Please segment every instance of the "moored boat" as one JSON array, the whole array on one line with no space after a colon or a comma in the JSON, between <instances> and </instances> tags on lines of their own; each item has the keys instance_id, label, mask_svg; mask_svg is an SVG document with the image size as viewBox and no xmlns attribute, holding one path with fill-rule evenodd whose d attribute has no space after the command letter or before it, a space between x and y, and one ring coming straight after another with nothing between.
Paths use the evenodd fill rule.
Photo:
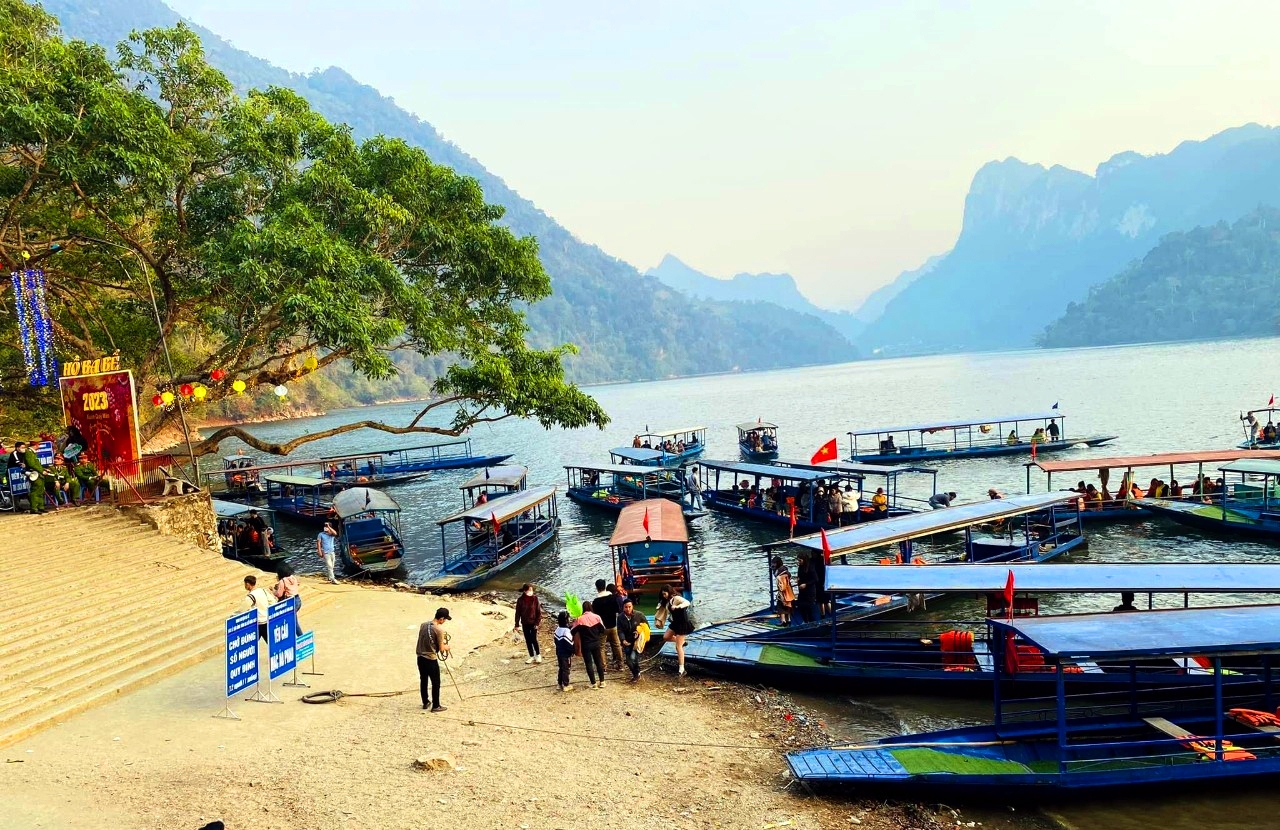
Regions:
<instances>
[{"instance_id":1,"label":"moored boat","mask_svg":"<svg viewBox=\"0 0 1280 830\"><path fill-rule=\"evenodd\" d=\"M521 491L527 488L528 468L521 465L503 465L485 468L460 485L464 507L473 507L477 502L482 503L495 497Z\"/></svg>"},{"instance_id":2,"label":"moored boat","mask_svg":"<svg viewBox=\"0 0 1280 830\"><path fill-rule=\"evenodd\" d=\"M1280 408L1274 407L1274 395L1267 406L1241 414L1240 421L1245 433L1245 440L1236 446L1243 449L1280 449L1280 432L1275 423L1276 413L1280 412ZM1259 415L1266 415L1266 424L1262 424Z\"/></svg>"},{"instance_id":3,"label":"moored boat","mask_svg":"<svg viewBox=\"0 0 1280 830\"><path fill-rule=\"evenodd\" d=\"M849 432L850 452L848 460L875 463L894 463L1021 454L1057 452L1079 446L1095 447L1116 439L1114 435L1071 436L1066 432L1065 415L1055 408L1046 412L978 419L953 420L892 427L882 427Z\"/></svg>"},{"instance_id":4,"label":"moored boat","mask_svg":"<svg viewBox=\"0 0 1280 830\"><path fill-rule=\"evenodd\" d=\"M334 516L331 502L334 496L334 482L322 478L272 473L261 476L265 494L267 506L283 517L308 524L321 525Z\"/></svg>"},{"instance_id":5,"label":"moored boat","mask_svg":"<svg viewBox=\"0 0 1280 830\"><path fill-rule=\"evenodd\" d=\"M749 422L737 425L738 443L742 457L749 461L768 461L777 457L779 453L776 425L759 420L755 423Z\"/></svg>"},{"instance_id":6,"label":"moored boat","mask_svg":"<svg viewBox=\"0 0 1280 830\"><path fill-rule=\"evenodd\" d=\"M512 454L490 455L478 455L474 453L470 436L412 447L398 448L368 453L361 458L378 457L378 461L371 464L380 475L388 475L436 470L482 467L497 465L510 458ZM327 464L332 459L320 459Z\"/></svg>"},{"instance_id":7,"label":"moored boat","mask_svg":"<svg viewBox=\"0 0 1280 830\"><path fill-rule=\"evenodd\" d=\"M347 565L361 572L377 573L395 571L401 566L404 554L404 547L400 524L400 506L391 496L379 490L362 487L353 487L334 496L332 507L337 523L339 552Z\"/></svg>"},{"instance_id":8,"label":"moored boat","mask_svg":"<svg viewBox=\"0 0 1280 830\"><path fill-rule=\"evenodd\" d=\"M1265 605L1168 610L1125 614L1093 614L990 620L994 633L993 671L1003 676L1007 651L1034 653L1055 673L1055 695L1015 702L1004 699L999 676L993 684L993 722L989 725L904 735L851 746L825 747L787 753L791 774L808 786L825 785L858 797L904 794L914 799L961 795L969 798L1036 799L1057 792L1122 790L1128 793L1157 785L1185 787L1213 782L1240 782L1280 776L1280 729L1275 725L1272 665L1280 653L1280 605ZM1185 688L1174 698L1167 689L1127 689L1107 697L1095 693L1079 701L1066 681L1069 666L1105 663L1129 667L1131 674L1149 660L1200 660L1208 664L1210 683ZM1263 683L1236 687L1226 666L1234 661L1247 661L1256 666Z\"/></svg>"},{"instance_id":9,"label":"moored boat","mask_svg":"<svg viewBox=\"0 0 1280 830\"><path fill-rule=\"evenodd\" d=\"M279 549L275 540L275 514L272 510L214 498L212 502L223 555L230 559L240 561L265 571L274 572L278 564L285 560L285 555ZM249 523L255 515L261 518L262 524L271 532L263 534L261 527L253 528Z\"/></svg>"},{"instance_id":10,"label":"moored boat","mask_svg":"<svg viewBox=\"0 0 1280 830\"><path fill-rule=\"evenodd\" d=\"M691 602L694 598L688 544L688 531L683 514L676 503L665 499L648 499L627 504L621 512L609 543L613 553L614 582L623 589L638 610L645 614L653 631L660 631L654 620L659 592L668 587Z\"/></svg>"},{"instance_id":11,"label":"moored boat","mask_svg":"<svg viewBox=\"0 0 1280 830\"><path fill-rule=\"evenodd\" d=\"M657 431L650 431L646 425L646 431L636 435L632 447L636 449L653 449L661 454L660 463L664 466L676 465L701 455L705 449L706 437L706 428L701 426Z\"/></svg>"},{"instance_id":12,"label":"moored boat","mask_svg":"<svg viewBox=\"0 0 1280 830\"><path fill-rule=\"evenodd\" d=\"M476 505L437 521L441 531L443 562L440 571L423 585L431 590L464 591L472 589L534 554L554 539L559 523L555 486L536 486Z\"/></svg>"},{"instance_id":13,"label":"moored boat","mask_svg":"<svg viewBox=\"0 0 1280 830\"><path fill-rule=\"evenodd\" d=\"M704 508L695 506L695 502L687 488L687 480L682 470L643 465L613 464L565 465L568 485L566 495L578 504L610 512L620 512L630 504L648 499L665 498L679 504L685 519L692 521L705 516L707 512Z\"/></svg>"},{"instance_id":14,"label":"moored boat","mask_svg":"<svg viewBox=\"0 0 1280 830\"><path fill-rule=\"evenodd\" d=\"M1218 469L1224 475L1212 485L1212 491L1202 494L1199 500L1177 501L1161 498L1144 498L1135 502L1143 509L1185 525L1219 535L1252 536L1280 542L1280 458L1249 458L1231 462Z\"/></svg>"}]
</instances>

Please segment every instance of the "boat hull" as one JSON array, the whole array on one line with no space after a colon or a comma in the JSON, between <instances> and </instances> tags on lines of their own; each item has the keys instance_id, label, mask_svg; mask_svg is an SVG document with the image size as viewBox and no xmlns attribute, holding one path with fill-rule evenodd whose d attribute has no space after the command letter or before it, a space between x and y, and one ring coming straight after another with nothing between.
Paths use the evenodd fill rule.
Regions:
<instances>
[{"instance_id":1,"label":"boat hull","mask_svg":"<svg viewBox=\"0 0 1280 830\"><path fill-rule=\"evenodd\" d=\"M423 584L423 588L440 592L464 592L474 589L508 569L534 555L551 541L555 537L558 526L558 519L549 522L546 530L522 545L521 549L494 565L466 573L453 573L443 570L430 580Z\"/></svg>"},{"instance_id":2,"label":"boat hull","mask_svg":"<svg viewBox=\"0 0 1280 830\"><path fill-rule=\"evenodd\" d=\"M708 509L739 517L782 526L790 528L790 516L759 508L749 508L744 505L718 497L715 492L709 490L703 492L703 503ZM795 535L815 533L822 529L830 530L838 525L824 523L812 522L797 516ZM904 508L892 508L883 516L861 519L858 523L903 515L913 512Z\"/></svg>"},{"instance_id":3,"label":"boat hull","mask_svg":"<svg viewBox=\"0 0 1280 830\"><path fill-rule=\"evenodd\" d=\"M380 468L384 474L393 475L440 470L472 468L498 465L512 457L512 454L487 456L464 456L433 459L421 459L398 462L390 462L383 464Z\"/></svg>"},{"instance_id":4,"label":"boat hull","mask_svg":"<svg viewBox=\"0 0 1280 830\"><path fill-rule=\"evenodd\" d=\"M1032 444L1024 442L1015 445L997 444L955 448L951 450L939 449L925 449L891 453L867 452L852 455L848 460L861 463L890 464L913 463L923 461L1031 454ZM1097 447L1115 439L1119 436L1094 436L1082 438L1035 444L1037 454L1059 452L1079 446Z\"/></svg>"},{"instance_id":5,"label":"boat hull","mask_svg":"<svg viewBox=\"0 0 1280 830\"><path fill-rule=\"evenodd\" d=\"M594 509L615 514L620 512L629 504L643 500L640 496L620 495L615 495L610 498L598 498L591 494L598 488L590 488L586 491L579 488L570 488L565 492L568 498L578 504ZM676 499L663 494L662 498L682 504L682 512L686 520L691 521L707 516L708 511L704 509L694 509Z\"/></svg>"},{"instance_id":6,"label":"boat hull","mask_svg":"<svg viewBox=\"0 0 1280 830\"><path fill-rule=\"evenodd\" d=\"M743 460L750 462L765 462L777 459L779 454L777 450L766 450L758 451L750 449L747 444L739 443L740 453Z\"/></svg>"},{"instance_id":7,"label":"boat hull","mask_svg":"<svg viewBox=\"0 0 1280 830\"><path fill-rule=\"evenodd\" d=\"M1170 519L1181 524L1221 536L1248 537L1280 542L1280 521L1269 521L1249 516L1238 511L1228 509L1224 518L1221 506L1145 499L1138 502L1142 509L1150 513Z\"/></svg>"}]
</instances>

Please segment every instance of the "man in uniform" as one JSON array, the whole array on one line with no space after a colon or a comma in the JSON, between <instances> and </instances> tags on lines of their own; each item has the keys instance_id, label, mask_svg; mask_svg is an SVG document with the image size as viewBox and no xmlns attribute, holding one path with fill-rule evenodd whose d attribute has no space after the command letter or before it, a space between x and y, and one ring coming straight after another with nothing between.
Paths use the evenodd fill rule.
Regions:
<instances>
[{"instance_id":1,"label":"man in uniform","mask_svg":"<svg viewBox=\"0 0 1280 830\"><path fill-rule=\"evenodd\" d=\"M24 470L29 482L29 495L30 512L34 514L46 512L44 501L45 491L45 471L32 445L26 443L22 457Z\"/></svg>"}]
</instances>

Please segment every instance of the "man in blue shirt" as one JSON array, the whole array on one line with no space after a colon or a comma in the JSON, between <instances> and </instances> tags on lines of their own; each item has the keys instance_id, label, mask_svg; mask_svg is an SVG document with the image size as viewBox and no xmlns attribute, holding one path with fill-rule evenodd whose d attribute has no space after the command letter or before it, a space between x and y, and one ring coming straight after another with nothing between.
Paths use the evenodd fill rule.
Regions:
<instances>
[{"instance_id":1,"label":"man in blue shirt","mask_svg":"<svg viewBox=\"0 0 1280 830\"><path fill-rule=\"evenodd\" d=\"M317 553L324 562L328 578L331 583L338 584L335 575L335 565L336 547L335 542L337 534L335 529L327 522L317 537Z\"/></svg>"}]
</instances>

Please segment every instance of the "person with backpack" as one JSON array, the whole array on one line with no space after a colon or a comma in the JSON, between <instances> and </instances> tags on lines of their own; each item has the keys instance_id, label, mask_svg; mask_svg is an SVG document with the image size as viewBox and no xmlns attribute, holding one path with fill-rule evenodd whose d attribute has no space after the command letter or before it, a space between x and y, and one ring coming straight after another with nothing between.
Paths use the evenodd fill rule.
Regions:
<instances>
[{"instance_id":1,"label":"person with backpack","mask_svg":"<svg viewBox=\"0 0 1280 830\"><path fill-rule=\"evenodd\" d=\"M692 604L683 596L670 587L665 587L660 590L658 609L667 621L667 627L663 637L665 642L673 642L676 647L678 662L678 676L682 677L686 675L684 649L686 636L694 631L691 610Z\"/></svg>"},{"instance_id":2,"label":"person with backpack","mask_svg":"<svg viewBox=\"0 0 1280 830\"><path fill-rule=\"evenodd\" d=\"M591 689L603 688L605 684L605 675L603 649L603 641L605 630L602 619L593 610L592 602L582 602L583 613L573 623L572 630L577 639L580 652L583 658ZM598 672L599 678L598 682L596 676Z\"/></svg>"}]
</instances>

